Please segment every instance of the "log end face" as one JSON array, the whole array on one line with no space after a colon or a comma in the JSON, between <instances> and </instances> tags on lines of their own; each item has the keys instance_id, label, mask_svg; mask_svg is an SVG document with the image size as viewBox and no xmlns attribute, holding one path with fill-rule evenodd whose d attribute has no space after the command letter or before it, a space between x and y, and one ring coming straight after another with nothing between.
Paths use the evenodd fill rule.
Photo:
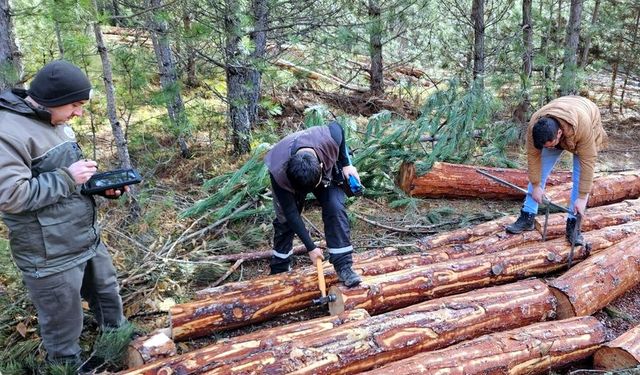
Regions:
<instances>
[{"instance_id":1,"label":"log end face","mask_svg":"<svg viewBox=\"0 0 640 375\"><path fill-rule=\"evenodd\" d=\"M339 287L335 285L329 288L328 294L333 294L336 298L334 302L329 302L328 304L330 315L334 316L342 313L345 311L344 304L344 300L342 292Z\"/></svg>"},{"instance_id":2,"label":"log end face","mask_svg":"<svg viewBox=\"0 0 640 375\"><path fill-rule=\"evenodd\" d=\"M557 319L559 320L571 318L576 316L575 309L571 303L569 297L563 292L559 289L552 286L548 286L557 302L557 306L556 310L557 314Z\"/></svg>"},{"instance_id":3,"label":"log end face","mask_svg":"<svg viewBox=\"0 0 640 375\"><path fill-rule=\"evenodd\" d=\"M601 370L611 370L637 367L640 363L635 357L622 348L613 348L605 346L597 351L594 355L594 368Z\"/></svg>"}]
</instances>

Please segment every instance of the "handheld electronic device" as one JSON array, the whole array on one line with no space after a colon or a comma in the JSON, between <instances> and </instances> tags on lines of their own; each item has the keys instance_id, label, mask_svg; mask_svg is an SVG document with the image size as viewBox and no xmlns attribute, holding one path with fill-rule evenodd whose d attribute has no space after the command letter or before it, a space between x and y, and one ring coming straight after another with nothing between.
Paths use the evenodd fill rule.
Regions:
<instances>
[{"instance_id":1,"label":"handheld electronic device","mask_svg":"<svg viewBox=\"0 0 640 375\"><path fill-rule=\"evenodd\" d=\"M350 174L348 181L349 189L351 193L350 197L351 196L359 196L363 195L364 191L364 188L360 183L355 176L351 175Z\"/></svg>"},{"instance_id":2,"label":"handheld electronic device","mask_svg":"<svg viewBox=\"0 0 640 375\"><path fill-rule=\"evenodd\" d=\"M86 195L98 194L110 189L118 189L128 185L140 183L142 180L138 172L133 169L120 169L116 170L95 174L82 186L82 193Z\"/></svg>"}]
</instances>

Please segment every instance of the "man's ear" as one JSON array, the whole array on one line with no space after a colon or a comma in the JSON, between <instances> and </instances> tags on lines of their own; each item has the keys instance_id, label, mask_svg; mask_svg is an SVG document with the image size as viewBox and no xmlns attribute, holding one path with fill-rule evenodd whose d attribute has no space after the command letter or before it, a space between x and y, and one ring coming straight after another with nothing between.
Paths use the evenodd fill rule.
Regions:
<instances>
[{"instance_id":1,"label":"man's ear","mask_svg":"<svg viewBox=\"0 0 640 375\"><path fill-rule=\"evenodd\" d=\"M558 129L558 131L557 138L559 139L562 135L563 134L562 129Z\"/></svg>"}]
</instances>

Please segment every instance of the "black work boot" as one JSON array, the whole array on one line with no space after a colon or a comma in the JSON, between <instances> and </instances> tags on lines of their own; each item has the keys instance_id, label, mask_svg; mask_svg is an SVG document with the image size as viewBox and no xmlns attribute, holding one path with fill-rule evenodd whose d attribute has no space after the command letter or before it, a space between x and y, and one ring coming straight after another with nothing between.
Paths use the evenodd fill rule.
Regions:
<instances>
[{"instance_id":1,"label":"black work boot","mask_svg":"<svg viewBox=\"0 0 640 375\"><path fill-rule=\"evenodd\" d=\"M568 218L566 225L566 238L569 243L572 243L577 246L584 246L584 237L582 236L580 228L576 228L576 222L577 222L576 218Z\"/></svg>"},{"instance_id":2,"label":"black work boot","mask_svg":"<svg viewBox=\"0 0 640 375\"><path fill-rule=\"evenodd\" d=\"M359 285L361 283L361 279L359 275L353 271L352 267L350 266L343 266L335 270L338 276L339 281L343 283L347 287L351 287Z\"/></svg>"},{"instance_id":3,"label":"black work boot","mask_svg":"<svg viewBox=\"0 0 640 375\"><path fill-rule=\"evenodd\" d=\"M516 221L516 222L506 227L506 233L517 234L521 233L525 231L530 231L535 229L534 220L536 214L526 212L521 209L520 215Z\"/></svg>"}]
</instances>

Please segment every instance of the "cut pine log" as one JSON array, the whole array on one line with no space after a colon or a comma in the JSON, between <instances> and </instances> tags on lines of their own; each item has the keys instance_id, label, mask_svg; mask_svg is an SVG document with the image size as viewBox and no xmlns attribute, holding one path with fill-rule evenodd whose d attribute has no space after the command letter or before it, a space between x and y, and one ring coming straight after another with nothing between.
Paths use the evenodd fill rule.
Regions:
<instances>
[{"instance_id":1,"label":"cut pine log","mask_svg":"<svg viewBox=\"0 0 640 375\"><path fill-rule=\"evenodd\" d=\"M229 364L255 353L277 347L289 341L307 336L329 334L337 327L352 322L366 320L369 316L365 310L354 310L338 316L324 317L274 328L260 330L250 334L235 337L225 342L220 342L188 353L158 361L120 373L122 375L190 374L199 374L216 367Z\"/></svg>"},{"instance_id":2,"label":"cut pine log","mask_svg":"<svg viewBox=\"0 0 640 375\"><path fill-rule=\"evenodd\" d=\"M596 369L609 370L621 369L637 367L640 363L640 324L623 334L611 342L607 343L596 352L594 356L594 366Z\"/></svg>"},{"instance_id":3,"label":"cut pine log","mask_svg":"<svg viewBox=\"0 0 640 375\"><path fill-rule=\"evenodd\" d=\"M640 282L640 234L635 234L598 254L593 256L570 270L550 283L551 289L558 300L558 314L561 319L577 316L591 315L604 307Z\"/></svg>"},{"instance_id":4,"label":"cut pine log","mask_svg":"<svg viewBox=\"0 0 640 375\"><path fill-rule=\"evenodd\" d=\"M219 296L223 294L228 294L235 291L243 292L248 288L252 287L253 281L251 280L246 281L231 283L220 286L207 288L196 291L196 299L204 299L210 297ZM398 254L398 248L387 247L386 248L370 250L360 253L353 254L353 262L359 264L364 264L368 262L376 262L381 259L390 257ZM294 278L298 277L301 275L315 274L316 269L315 266L306 266L291 271L287 274ZM331 266L325 267L326 273L330 273L334 272ZM273 278L279 282L281 278L280 276L268 276L264 278ZM304 244L299 247L304 250ZM297 247L294 247L294 254Z\"/></svg>"},{"instance_id":5,"label":"cut pine log","mask_svg":"<svg viewBox=\"0 0 640 375\"><path fill-rule=\"evenodd\" d=\"M517 218L513 216L507 216L476 225L451 231L428 236L417 241L417 245L421 250L426 251L442 246L465 243L469 243L494 234L504 232L506 226L512 224Z\"/></svg>"},{"instance_id":6,"label":"cut pine log","mask_svg":"<svg viewBox=\"0 0 640 375\"><path fill-rule=\"evenodd\" d=\"M352 374L414 355L423 351L434 350L487 333L519 327L546 320L554 316L555 300L544 283L537 280L528 280L522 282L480 290L427 302L361 321L350 323L335 329L328 333L304 337L264 351L207 372L207 374Z\"/></svg>"},{"instance_id":7,"label":"cut pine log","mask_svg":"<svg viewBox=\"0 0 640 375\"><path fill-rule=\"evenodd\" d=\"M331 314L339 314L346 310L361 308L374 315L413 304L422 301L533 276L541 275L554 272L566 267L570 250L570 246L564 238L524 246L484 255L433 264L370 277L365 277L360 285L348 289L342 285L333 285L328 292L336 296L336 301L328 303ZM640 230L640 221L591 232L584 234L586 240L591 243L591 251L598 251L607 248ZM574 249L573 261L577 262L587 257L589 252L586 248L579 246Z\"/></svg>"},{"instance_id":8,"label":"cut pine log","mask_svg":"<svg viewBox=\"0 0 640 375\"><path fill-rule=\"evenodd\" d=\"M588 202L588 207L595 207L619 202L628 199L640 198L640 170L631 171L608 175L595 178ZM546 195L549 200L560 205L569 206L572 183L570 182L565 184L554 186L546 189Z\"/></svg>"},{"instance_id":9,"label":"cut pine log","mask_svg":"<svg viewBox=\"0 0 640 375\"><path fill-rule=\"evenodd\" d=\"M605 341L606 332L604 326L596 318L589 316L557 321L539 323L508 331L487 335L440 350L419 354L401 361L391 363L375 370L363 373L369 375L398 375L437 374L462 375L485 374L523 375L546 374L552 369L586 358L598 349L599 345Z\"/></svg>"},{"instance_id":10,"label":"cut pine log","mask_svg":"<svg viewBox=\"0 0 640 375\"><path fill-rule=\"evenodd\" d=\"M582 219L582 225L581 223L582 232L586 232L607 227L618 225L629 222L640 220L640 199L633 199L617 203L593 208L588 210L586 215ZM547 224L547 238L552 238L564 236L566 232L566 214L551 214ZM544 225L544 215L538 215L535 220L536 229L542 234Z\"/></svg>"},{"instance_id":11,"label":"cut pine log","mask_svg":"<svg viewBox=\"0 0 640 375\"><path fill-rule=\"evenodd\" d=\"M431 198L466 198L505 199L522 199L525 195L517 190L494 181L478 173L476 169L480 168L493 175L525 189L528 183L528 175L526 170L518 169L483 167L477 166L436 162L426 174L417 177L414 163L405 163L401 165L398 177L398 183L401 189L411 196ZM565 171L553 171L547 182L547 186L551 186L571 182L571 172Z\"/></svg>"},{"instance_id":12,"label":"cut pine log","mask_svg":"<svg viewBox=\"0 0 640 375\"><path fill-rule=\"evenodd\" d=\"M161 330L152 334L136 338L128 345L126 362L128 368L132 368L137 367L149 362L165 358L176 356L177 350L175 343L167 336L166 332Z\"/></svg>"}]
</instances>

